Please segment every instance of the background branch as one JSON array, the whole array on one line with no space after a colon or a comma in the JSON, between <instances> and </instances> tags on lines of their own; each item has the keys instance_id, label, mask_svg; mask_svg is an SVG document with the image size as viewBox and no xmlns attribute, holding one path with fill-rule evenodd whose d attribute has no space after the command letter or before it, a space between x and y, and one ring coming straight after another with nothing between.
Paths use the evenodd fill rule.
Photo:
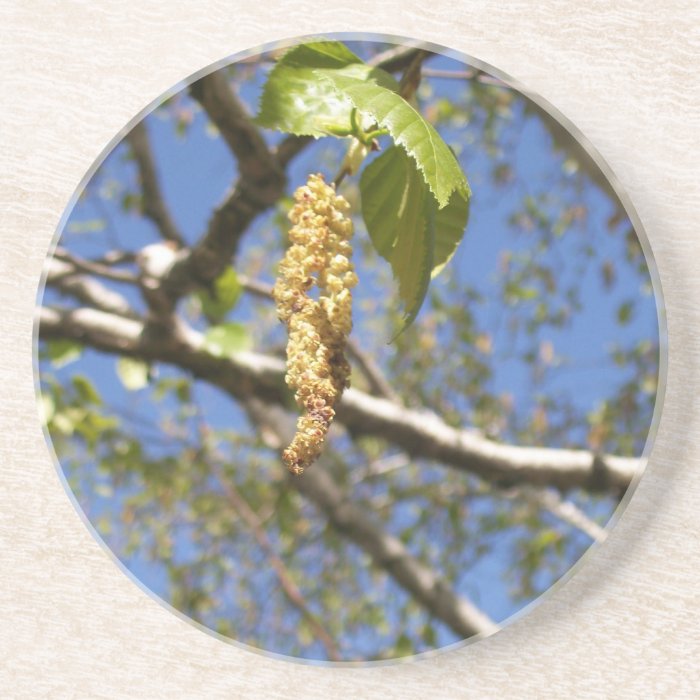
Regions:
<instances>
[{"instance_id":1,"label":"background branch","mask_svg":"<svg viewBox=\"0 0 700 700\"><path fill-rule=\"evenodd\" d=\"M375 565L385 571L431 614L445 623L462 638L478 635L487 635L499 630L498 626L468 600L455 594L444 580L410 554L401 541L383 531L369 514L351 502L332 479L325 459L322 455L318 463L304 473L302 478L289 477L289 484L316 505L325 515L332 526L342 535L348 538L370 555ZM258 399L251 397L244 402L255 426L264 427L279 438L279 449L290 442L294 434L294 421L277 406L268 405Z\"/></svg>"},{"instance_id":2,"label":"background branch","mask_svg":"<svg viewBox=\"0 0 700 700\"><path fill-rule=\"evenodd\" d=\"M134 284L138 282L138 275L126 270L121 270L113 269L110 264L102 261L95 261L83 259L73 254L62 248L58 247L54 252L54 258L70 264L74 270L91 274L115 281Z\"/></svg>"},{"instance_id":3,"label":"background branch","mask_svg":"<svg viewBox=\"0 0 700 700\"><path fill-rule=\"evenodd\" d=\"M142 198L141 203L143 214L155 224L162 237L180 246L185 246L184 239L178 230L165 205L159 183L147 132L144 120L135 125L126 136L137 164L140 178Z\"/></svg>"},{"instance_id":4,"label":"background branch","mask_svg":"<svg viewBox=\"0 0 700 700\"><path fill-rule=\"evenodd\" d=\"M210 462L209 467L221 486L227 500L239 516L251 530L256 541L260 547L264 551L285 595L292 605L298 609L307 622L313 634L323 645L330 660L341 661L341 656L337 645L332 637L309 607L301 591L294 581L291 574L276 551L274 546L267 534L258 515L251 507L232 482L227 478L219 464Z\"/></svg>"},{"instance_id":5,"label":"background branch","mask_svg":"<svg viewBox=\"0 0 700 700\"><path fill-rule=\"evenodd\" d=\"M522 486L501 493L504 497L511 499L520 498L530 502L548 511L556 517L581 531L596 542L604 542L607 538L607 531L586 515L583 511L570 501L565 500L557 492L546 489L538 489L528 486Z\"/></svg>"},{"instance_id":6,"label":"background branch","mask_svg":"<svg viewBox=\"0 0 700 700\"><path fill-rule=\"evenodd\" d=\"M353 389L347 389L337 409L337 419L356 435L372 435L396 444L411 456L431 459L456 469L476 475L501 487L523 484L561 489L584 488L590 491L616 491L626 489L640 468L640 459L598 454L585 450L515 446L493 442L474 430L452 428L432 412L411 410L384 399ZM92 309L61 310L43 307L40 311L40 338L62 337L76 340L109 353L127 354L147 360L171 363L216 386L238 399L254 396L285 406L289 398L284 384L285 362L279 359L252 352L242 352L226 357L216 357L205 351L203 335L180 324L173 336L161 332L145 333L142 323Z\"/></svg>"},{"instance_id":7,"label":"background branch","mask_svg":"<svg viewBox=\"0 0 700 700\"><path fill-rule=\"evenodd\" d=\"M120 294L107 288L95 279L79 274L77 266L69 262L54 257L47 259L45 265L47 286L53 287L61 293L72 297L85 304L105 312L132 319L139 318L125 298Z\"/></svg>"}]
</instances>

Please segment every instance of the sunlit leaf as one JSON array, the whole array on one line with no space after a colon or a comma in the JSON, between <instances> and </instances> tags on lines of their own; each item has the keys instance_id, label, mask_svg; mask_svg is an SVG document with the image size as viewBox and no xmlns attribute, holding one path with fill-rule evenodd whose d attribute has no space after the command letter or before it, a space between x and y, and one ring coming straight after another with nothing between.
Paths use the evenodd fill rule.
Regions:
<instances>
[{"instance_id":1,"label":"sunlit leaf","mask_svg":"<svg viewBox=\"0 0 700 700\"><path fill-rule=\"evenodd\" d=\"M242 288L235 270L231 266L214 281L212 291L200 290L197 294L201 304L203 312L207 318L215 322L219 321L225 317L236 305L242 293Z\"/></svg>"},{"instance_id":2,"label":"sunlit leaf","mask_svg":"<svg viewBox=\"0 0 700 700\"><path fill-rule=\"evenodd\" d=\"M252 340L245 326L238 323L226 323L219 325L210 327L205 334L205 347L211 354L223 357L238 352L252 349Z\"/></svg>"},{"instance_id":3,"label":"sunlit leaf","mask_svg":"<svg viewBox=\"0 0 700 700\"><path fill-rule=\"evenodd\" d=\"M422 304L430 279L440 272L453 254L463 235L468 213L468 202L455 191L446 207L438 211L437 203L411 158L399 147L391 147L364 169L360 182L363 217L373 245L382 256L391 263L394 275L399 283L399 290L406 316L404 329L414 320Z\"/></svg>"},{"instance_id":4,"label":"sunlit leaf","mask_svg":"<svg viewBox=\"0 0 700 700\"><path fill-rule=\"evenodd\" d=\"M256 121L261 126L275 129L298 135L322 136L350 131L352 104L346 96L339 94L332 84L320 78L315 72L318 68L331 73L342 68L362 85L371 79L390 88L397 88L394 79L385 72L367 65L340 42L323 41L299 45L286 52L272 70L265 84Z\"/></svg>"},{"instance_id":5,"label":"sunlit leaf","mask_svg":"<svg viewBox=\"0 0 700 700\"><path fill-rule=\"evenodd\" d=\"M403 147L414 160L418 168L441 208L447 205L453 192L458 192L467 201L471 194L466 178L454 155L438 133L410 104L394 91L377 83L359 79L347 70L315 70L316 75L323 78L336 89L339 96L349 99L357 109L373 118L379 126L388 130L395 143Z\"/></svg>"},{"instance_id":6,"label":"sunlit leaf","mask_svg":"<svg viewBox=\"0 0 700 700\"><path fill-rule=\"evenodd\" d=\"M46 342L46 353L52 364L55 368L60 368L77 359L83 350L83 346L71 340L58 339L56 340L50 340Z\"/></svg>"},{"instance_id":7,"label":"sunlit leaf","mask_svg":"<svg viewBox=\"0 0 700 700\"><path fill-rule=\"evenodd\" d=\"M131 391L135 391L145 387L148 383L149 372L149 368L148 364L140 360L127 357L122 357L117 360L116 368L117 374L123 385L127 389Z\"/></svg>"}]
</instances>

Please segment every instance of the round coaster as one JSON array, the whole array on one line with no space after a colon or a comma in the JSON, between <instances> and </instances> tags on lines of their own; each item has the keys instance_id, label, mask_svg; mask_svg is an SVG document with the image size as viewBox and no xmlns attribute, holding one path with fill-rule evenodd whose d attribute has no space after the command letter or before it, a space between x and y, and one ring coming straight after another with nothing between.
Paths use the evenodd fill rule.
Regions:
<instances>
[{"instance_id":1,"label":"round coaster","mask_svg":"<svg viewBox=\"0 0 700 700\"><path fill-rule=\"evenodd\" d=\"M220 639L296 660L343 662L385 661L414 656L490 635L569 575L591 546L602 543L642 473L659 416L665 369L665 330L659 282L638 218L602 160L580 134L548 104L490 66L435 46L365 35L306 38L250 52L201 71L156 100L111 142L80 184L62 220L47 262L39 300L36 373L46 435L70 496L96 538L130 576L164 605Z\"/></svg>"}]
</instances>

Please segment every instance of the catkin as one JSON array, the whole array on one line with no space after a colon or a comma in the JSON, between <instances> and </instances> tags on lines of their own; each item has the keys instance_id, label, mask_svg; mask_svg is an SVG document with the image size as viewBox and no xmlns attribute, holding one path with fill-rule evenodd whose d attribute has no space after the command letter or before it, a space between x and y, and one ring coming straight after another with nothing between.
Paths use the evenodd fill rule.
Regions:
<instances>
[{"instance_id":1,"label":"catkin","mask_svg":"<svg viewBox=\"0 0 700 700\"><path fill-rule=\"evenodd\" d=\"M293 474L300 475L318 456L335 413L334 406L349 383L350 367L344 351L352 325L351 314L352 297L351 290L358 282L351 261L352 248L349 240L352 234L352 222L346 215L350 207L343 197L336 195L334 187L326 184L321 174L310 176L307 184L298 188L294 195L295 204L288 215L293 225L289 233L290 244L280 266L273 292L279 318L288 326L286 383L295 391L296 402L304 411L297 421L297 429L293 442L283 451L283 461ZM318 300L309 295L315 285L318 289Z\"/></svg>"}]
</instances>

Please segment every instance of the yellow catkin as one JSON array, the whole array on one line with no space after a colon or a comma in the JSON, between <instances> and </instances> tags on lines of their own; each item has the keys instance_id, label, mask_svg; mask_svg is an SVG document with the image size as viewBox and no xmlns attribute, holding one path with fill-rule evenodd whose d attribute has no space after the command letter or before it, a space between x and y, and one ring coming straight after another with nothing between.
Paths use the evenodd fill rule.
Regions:
<instances>
[{"instance_id":1,"label":"yellow catkin","mask_svg":"<svg viewBox=\"0 0 700 700\"><path fill-rule=\"evenodd\" d=\"M297 422L297 431L292 442L283 453L283 460L292 473L299 475L318 457L335 412L334 407L349 382L350 369L344 351L352 325L351 315L352 295L350 290L358 283L351 260L352 221L346 216L349 206L345 199L336 194L334 187L325 183L321 174L310 176L308 182L294 193L295 204L288 215L293 225L289 233L290 245L279 267L278 277L273 290L279 319L287 325L288 331L286 383L295 391L296 402L304 411ZM314 286L318 288L318 300L309 295Z\"/></svg>"}]
</instances>

